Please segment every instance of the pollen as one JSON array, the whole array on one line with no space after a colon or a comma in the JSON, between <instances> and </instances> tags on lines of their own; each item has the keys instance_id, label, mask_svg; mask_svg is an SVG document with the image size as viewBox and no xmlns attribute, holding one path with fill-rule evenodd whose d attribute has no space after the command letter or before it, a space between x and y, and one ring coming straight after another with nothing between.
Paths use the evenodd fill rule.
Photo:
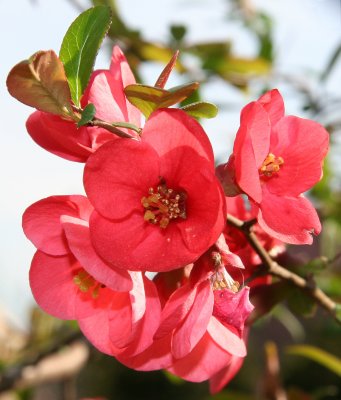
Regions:
<instances>
[{"instance_id":1,"label":"pollen","mask_svg":"<svg viewBox=\"0 0 341 400\"><path fill-rule=\"evenodd\" d=\"M222 263L221 257L219 253L214 252L212 255L212 259L214 264L214 271L210 278L212 290L219 290L228 289L236 293L239 291L240 286L239 282L234 280L231 276L226 270L226 269Z\"/></svg>"},{"instance_id":2,"label":"pollen","mask_svg":"<svg viewBox=\"0 0 341 400\"><path fill-rule=\"evenodd\" d=\"M148 196L142 197L141 202L142 205L145 210L144 215L144 220L155 225L159 225L164 230L172 220L181 219L187 219L186 208L186 201L187 195L185 191L181 190L176 190L167 187L165 181L161 180L159 185L155 188L150 187L148 190Z\"/></svg>"},{"instance_id":3,"label":"pollen","mask_svg":"<svg viewBox=\"0 0 341 400\"><path fill-rule=\"evenodd\" d=\"M267 177L272 177L274 173L275 174L278 173L281 167L284 163L284 161L282 157L276 157L274 154L270 153L268 155L263 162L263 163L259 170L260 174L261 175Z\"/></svg>"},{"instance_id":4,"label":"pollen","mask_svg":"<svg viewBox=\"0 0 341 400\"><path fill-rule=\"evenodd\" d=\"M73 282L74 282L76 286L78 286L80 291L84 293L89 293L93 299L97 299L99 297L100 291L101 288L105 287L105 286L96 281L94 278L83 269L81 269L78 273L78 274L73 277Z\"/></svg>"}]
</instances>

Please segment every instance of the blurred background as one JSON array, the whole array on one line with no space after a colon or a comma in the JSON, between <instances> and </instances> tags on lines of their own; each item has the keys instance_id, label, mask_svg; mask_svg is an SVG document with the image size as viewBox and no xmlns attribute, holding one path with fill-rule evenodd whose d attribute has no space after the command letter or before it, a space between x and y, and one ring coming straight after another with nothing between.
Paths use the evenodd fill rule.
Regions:
<instances>
[{"instance_id":1,"label":"blurred background","mask_svg":"<svg viewBox=\"0 0 341 400\"><path fill-rule=\"evenodd\" d=\"M28 271L34 248L23 235L21 228L21 214L29 204L53 194L82 194L82 165L69 162L67 175L64 160L42 150L30 139L25 129L25 121L32 110L10 97L6 89L5 78L12 67L38 50L59 49L66 30L79 13L94 4L107 4L112 7L114 18L111 30L99 53L95 68L108 68L113 41L119 44L125 52L139 82L153 85L176 48L181 51L177 70L171 76L168 87L195 80L202 83L195 99L214 102L221 110L215 119L202 122L213 144L217 161L227 161L239 123L240 109L268 89L277 87L283 95L288 113L317 120L327 128L331 135L331 151L325 166L325 178L309 195L318 207L323 223L323 232L312 246L290 247L284 263L291 268L309 263L318 285L337 301L341 301L341 159L341 2L337 0L149 0L82 0L11 0L0 0L1 38L0 90L2 155L0 159L2 173L0 279L0 399L70 400L88 397L111 399L276 399L341 399L341 368L339 359L338 374L328 363L328 357L319 363L313 362L311 353L303 357L288 352L288 345L304 343L341 357L340 326L306 299L297 298L275 306L252 327L249 343L249 354L240 373L221 394L210 398L207 384L186 383L162 372L138 373L121 366L113 359L99 354L80 338L76 325L55 320L36 309L28 283Z\"/></svg>"}]
</instances>

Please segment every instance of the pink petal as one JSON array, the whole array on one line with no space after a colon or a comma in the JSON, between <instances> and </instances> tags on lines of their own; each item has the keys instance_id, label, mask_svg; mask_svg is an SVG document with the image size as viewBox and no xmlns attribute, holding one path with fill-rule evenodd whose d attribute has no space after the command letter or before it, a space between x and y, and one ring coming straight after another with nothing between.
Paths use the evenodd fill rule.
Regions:
<instances>
[{"instance_id":1,"label":"pink petal","mask_svg":"<svg viewBox=\"0 0 341 400\"><path fill-rule=\"evenodd\" d=\"M272 127L283 117L285 112L283 99L280 93L276 88L272 90L267 92L260 97L257 101L257 103L261 104L268 114Z\"/></svg>"},{"instance_id":2,"label":"pink petal","mask_svg":"<svg viewBox=\"0 0 341 400\"><path fill-rule=\"evenodd\" d=\"M79 219L65 216L61 218L61 220L67 239L71 251L80 263L84 269L98 281L113 290L118 291L128 291L132 289L132 281L128 272L121 269L118 269L107 264L98 256L93 247L90 238L88 223Z\"/></svg>"},{"instance_id":3,"label":"pink petal","mask_svg":"<svg viewBox=\"0 0 341 400\"><path fill-rule=\"evenodd\" d=\"M199 123L194 119L187 115L184 111L177 109L160 109L152 114L144 126L142 137L142 141L151 144L158 154L161 157L173 149L177 149L181 146L192 149L198 155L208 160L211 166L214 167L214 157L212 147L206 134Z\"/></svg>"},{"instance_id":4,"label":"pink petal","mask_svg":"<svg viewBox=\"0 0 341 400\"><path fill-rule=\"evenodd\" d=\"M248 195L252 197L254 201L261 202L261 188L259 178L259 168L268 154L270 142L270 124L268 116L266 112L260 104L253 102L248 105L242 110L240 127L237 133L234 145L233 153L235 157L235 175L236 181L240 188Z\"/></svg>"},{"instance_id":5,"label":"pink petal","mask_svg":"<svg viewBox=\"0 0 341 400\"><path fill-rule=\"evenodd\" d=\"M161 339L153 342L151 346L144 351L132 357L128 354L124 353L119 354L116 358L122 363L130 368L137 370L144 371L148 371L161 369L166 368L170 366L172 361L172 357L170 351L170 342L171 336L169 335Z\"/></svg>"},{"instance_id":6,"label":"pink petal","mask_svg":"<svg viewBox=\"0 0 341 400\"><path fill-rule=\"evenodd\" d=\"M231 355L225 351L212 340L207 332L192 351L192 352L182 359L175 361L171 367L167 369L176 375L181 377L186 380L194 382L200 382L208 379L219 371L231 362Z\"/></svg>"},{"instance_id":7,"label":"pink petal","mask_svg":"<svg viewBox=\"0 0 341 400\"><path fill-rule=\"evenodd\" d=\"M130 344L125 353L125 356L129 356L132 357L142 352L147 348L152 345L153 341L153 336L160 323L160 319L161 309L160 303L157 291L155 285L149 279L144 277L144 283L146 302L146 306L144 315L138 323L138 329L135 330L134 335L135 336L134 341Z\"/></svg>"},{"instance_id":8,"label":"pink petal","mask_svg":"<svg viewBox=\"0 0 341 400\"><path fill-rule=\"evenodd\" d=\"M113 219L122 219L135 211L139 211L143 217L143 207L141 203L141 198L148 195L148 188L156 186L159 182L159 160L158 156L152 147L144 143L129 139L122 139L113 141L107 143L98 149L88 160L85 167L84 176L84 187L91 202L99 213L108 218Z\"/></svg>"},{"instance_id":9,"label":"pink petal","mask_svg":"<svg viewBox=\"0 0 341 400\"><path fill-rule=\"evenodd\" d=\"M132 313L130 297L128 292L124 293L119 292L115 292L112 303L112 306L109 312L109 331L110 339L114 346L120 349L122 349L128 345L132 340Z\"/></svg>"},{"instance_id":10,"label":"pink petal","mask_svg":"<svg viewBox=\"0 0 341 400\"><path fill-rule=\"evenodd\" d=\"M181 267L193 261L197 256L191 252L185 247L177 224L170 223L167 229L163 230L158 226L153 225L148 222L144 221L142 213L135 213L126 218L115 221L111 221L101 217L98 213L94 212L91 217L90 222L90 230L91 240L98 254L108 262L119 268L135 271L154 271L161 272Z\"/></svg>"},{"instance_id":11,"label":"pink petal","mask_svg":"<svg viewBox=\"0 0 341 400\"><path fill-rule=\"evenodd\" d=\"M81 127L79 129L74 122L64 120L58 116L38 111L37 111L30 115L26 123L27 131L35 142L46 150L56 155L71 161L81 162L85 162L88 157L92 152L89 136L90 131L98 128Z\"/></svg>"},{"instance_id":12,"label":"pink petal","mask_svg":"<svg viewBox=\"0 0 341 400\"><path fill-rule=\"evenodd\" d=\"M23 229L26 235L38 249L43 251L51 255L61 255L69 253L69 249L60 220L61 215L67 215L84 219L88 219L93 209L86 197L82 196L52 196L35 203L28 207L23 216Z\"/></svg>"},{"instance_id":13,"label":"pink petal","mask_svg":"<svg viewBox=\"0 0 341 400\"><path fill-rule=\"evenodd\" d=\"M266 181L267 190L280 196L297 196L308 190L322 178L322 168L323 160L328 150L329 142L329 136L327 131L320 125L313 121L291 116L288 116L281 119L272 132L270 151L277 157L282 157L285 163L280 167L280 171Z\"/></svg>"},{"instance_id":14,"label":"pink petal","mask_svg":"<svg viewBox=\"0 0 341 400\"><path fill-rule=\"evenodd\" d=\"M209 334L215 342L223 349L230 354L235 356L242 357L246 356L246 347L243 339L238 334L236 329L232 326L228 327L224 325L216 318L213 315L210 320L208 325L207 330Z\"/></svg>"},{"instance_id":15,"label":"pink petal","mask_svg":"<svg viewBox=\"0 0 341 400\"><path fill-rule=\"evenodd\" d=\"M76 319L78 316L85 317L95 313L95 304L90 300L86 299L86 295L80 292L77 285L74 283L73 278L81 268L78 262L71 256L50 256L42 252L37 251L32 261L30 272L30 284L33 295L41 308L46 312L58 318L65 319Z\"/></svg>"},{"instance_id":16,"label":"pink petal","mask_svg":"<svg viewBox=\"0 0 341 400\"><path fill-rule=\"evenodd\" d=\"M258 222L262 229L272 236L284 242L294 244L312 244L312 239L311 233L319 234L321 230L321 225L315 209L311 203L304 196L294 197L282 197L269 193L264 189L263 200L258 211Z\"/></svg>"},{"instance_id":17,"label":"pink petal","mask_svg":"<svg viewBox=\"0 0 341 400\"><path fill-rule=\"evenodd\" d=\"M172 339L172 353L175 358L179 359L184 357L191 352L205 333L209 320L212 315L214 299L209 281L204 281L198 286L196 296L192 306L185 319L174 331Z\"/></svg>"},{"instance_id":18,"label":"pink petal","mask_svg":"<svg viewBox=\"0 0 341 400\"><path fill-rule=\"evenodd\" d=\"M220 392L234 377L240 369L244 361L244 357L232 356L231 363L226 367L221 370L211 377L209 381L210 393L213 394Z\"/></svg>"},{"instance_id":19,"label":"pink petal","mask_svg":"<svg viewBox=\"0 0 341 400\"><path fill-rule=\"evenodd\" d=\"M213 315L221 322L227 327L232 326L236 328L240 332L242 332L244 328L244 324L254 307L250 302L249 297L249 287L245 287L237 293L231 292L233 291L227 289L214 291L214 306Z\"/></svg>"},{"instance_id":20,"label":"pink petal","mask_svg":"<svg viewBox=\"0 0 341 400\"><path fill-rule=\"evenodd\" d=\"M108 310L100 310L95 314L89 317L81 319L78 322L80 328L82 332L91 343L101 352L109 355L114 356L120 352L120 349L115 348L110 340L109 333L109 329ZM97 328L100 327L100 329Z\"/></svg>"},{"instance_id":21,"label":"pink petal","mask_svg":"<svg viewBox=\"0 0 341 400\"><path fill-rule=\"evenodd\" d=\"M175 291L173 293L169 298L165 306L162 311L161 318L160 326L154 336L154 339L157 340L169 334L173 330L175 329L177 325L181 323L188 313L192 305L196 295L196 289L187 284L181 287Z\"/></svg>"}]
</instances>

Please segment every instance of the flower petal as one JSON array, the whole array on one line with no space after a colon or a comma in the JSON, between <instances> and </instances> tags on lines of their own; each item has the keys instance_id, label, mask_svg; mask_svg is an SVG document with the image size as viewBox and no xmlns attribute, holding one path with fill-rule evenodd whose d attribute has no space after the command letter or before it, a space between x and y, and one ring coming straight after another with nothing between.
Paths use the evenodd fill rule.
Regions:
<instances>
[{"instance_id":1,"label":"flower petal","mask_svg":"<svg viewBox=\"0 0 341 400\"><path fill-rule=\"evenodd\" d=\"M206 333L199 342L187 356L174 362L173 364L168 370L176 375L193 382L200 382L208 379L219 371L231 362L231 355L225 351L213 341L208 333Z\"/></svg>"},{"instance_id":2,"label":"flower petal","mask_svg":"<svg viewBox=\"0 0 341 400\"><path fill-rule=\"evenodd\" d=\"M214 167L214 157L211 144L206 134L201 126L196 120L189 116L184 111L177 109L168 109L156 110L150 117L146 123L142 135L142 141L150 144L161 157L168 152L181 146L187 148L189 147L198 155L208 160L211 166Z\"/></svg>"},{"instance_id":3,"label":"flower petal","mask_svg":"<svg viewBox=\"0 0 341 400\"><path fill-rule=\"evenodd\" d=\"M312 244L312 239L311 233L319 234L321 230L321 225L316 211L311 203L304 196L294 197L283 197L272 194L264 189L263 200L258 211L258 222L262 229L272 236L284 242L294 244Z\"/></svg>"},{"instance_id":4,"label":"flower petal","mask_svg":"<svg viewBox=\"0 0 341 400\"><path fill-rule=\"evenodd\" d=\"M175 329L177 325L181 323L186 316L193 304L196 294L196 288L192 287L188 283L175 291L173 293L169 298L167 302L162 311L161 318L160 326L154 336L154 339L157 340L165 336L170 333Z\"/></svg>"},{"instance_id":5,"label":"flower petal","mask_svg":"<svg viewBox=\"0 0 341 400\"><path fill-rule=\"evenodd\" d=\"M81 162L85 162L88 157L92 152L91 143L89 137L89 132L92 130L96 130L98 128L85 127L77 128L75 122L64 120L58 116L38 111L36 111L30 115L26 123L27 131L35 142L46 150L56 155L71 161Z\"/></svg>"},{"instance_id":6,"label":"flower petal","mask_svg":"<svg viewBox=\"0 0 341 400\"><path fill-rule=\"evenodd\" d=\"M226 367L221 370L211 377L209 380L210 393L213 394L220 392L234 377L240 369L244 361L244 357L232 356L231 363Z\"/></svg>"},{"instance_id":7,"label":"flower petal","mask_svg":"<svg viewBox=\"0 0 341 400\"><path fill-rule=\"evenodd\" d=\"M261 202L261 189L259 177L259 168L268 154L270 142L270 122L267 113L261 105L255 102L249 104L242 110L240 127L237 133L234 145L233 153L235 158L235 178L238 185L247 195L251 196L254 201Z\"/></svg>"},{"instance_id":8,"label":"flower petal","mask_svg":"<svg viewBox=\"0 0 341 400\"><path fill-rule=\"evenodd\" d=\"M327 131L319 124L313 121L292 116L288 116L281 119L272 132L270 150L276 157L282 157L284 162L278 173L266 181L267 190L280 196L297 196L308 190L322 178L322 168L323 160L328 150L329 142L329 136Z\"/></svg>"},{"instance_id":9,"label":"flower petal","mask_svg":"<svg viewBox=\"0 0 341 400\"><path fill-rule=\"evenodd\" d=\"M141 112L129 102L125 96L124 91L125 86L135 83L135 79L124 55L118 46L114 46L111 59L110 70L98 70L93 73L83 97L82 102L85 106L88 102L94 104L96 109L96 117L109 122L129 122L139 127L141 123ZM134 132L128 131L132 134Z\"/></svg>"},{"instance_id":10,"label":"flower petal","mask_svg":"<svg viewBox=\"0 0 341 400\"><path fill-rule=\"evenodd\" d=\"M260 97L257 101L257 103L261 104L268 114L272 126L273 128L278 121L284 116L285 111L283 99L280 93L276 88L272 90L267 92Z\"/></svg>"},{"instance_id":11,"label":"flower petal","mask_svg":"<svg viewBox=\"0 0 341 400\"><path fill-rule=\"evenodd\" d=\"M69 246L72 252L84 269L98 281L113 290L118 291L128 291L132 289L132 281L128 272L124 270L113 267L105 263L97 254L91 243L88 223L77 218L64 216L60 219L65 232Z\"/></svg>"},{"instance_id":12,"label":"flower petal","mask_svg":"<svg viewBox=\"0 0 341 400\"><path fill-rule=\"evenodd\" d=\"M228 327L224 325L216 318L213 315L208 324L207 330L209 334L216 343L223 349L230 354L240 357L244 357L246 354L246 348L244 340L238 335L236 327L230 326Z\"/></svg>"},{"instance_id":13,"label":"flower petal","mask_svg":"<svg viewBox=\"0 0 341 400\"><path fill-rule=\"evenodd\" d=\"M41 200L33 204L27 208L23 215L23 229L26 235L38 249L43 251L51 255L61 255L69 253L69 249L62 226L60 222L60 216L66 215L83 219L88 220L93 208L85 196L52 196Z\"/></svg>"},{"instance_id":14,"label":"flower petal","mask_svg":"<svg viewBox=\"0 0 341 400\"><path fill-rule=\"evenodd\" d=\"M212 315L214 299L213 293L209 281L205 281L199 284L194 302L185 319L174 331L172 339L172 353L175 358L179 359L184 357L191 352L205 333L209 320Z\"/></svg>"},{"instance_id":15,"label":"flower petal","mask_svg":"<svg viewBox=\"0 0 341 400\"><path fill-rule=\"evenodd\" d=\"M108 218L113 219L122 219L138 209L142 215L143 209L141 202L142 197L148 195L148 188L156 186L159 182L159 157L152 147L144 143L129 139L122 139L113 141L107 143L98 149L87 161L84 172L84 187L91 202L99 213Z\"/></svg>"},{"instance_id":16,"label":"flower petal","mask_svg":"<svg viewBox=\"0 0 341 400\"><path fill-rule=\"evenodd\" d=\"M35 299L41 308L48 313L58 318L65 319L73 319L84 318L96 313L98 308L100 309L108 303L108 290L103 289L97 298L93 298L91 293L83 293L75 283L74 278L82 268L78 261L71 256L51 256L39 251L37 251L32 261L30 272L30 286Z\"/></svg>"}]
</instances>

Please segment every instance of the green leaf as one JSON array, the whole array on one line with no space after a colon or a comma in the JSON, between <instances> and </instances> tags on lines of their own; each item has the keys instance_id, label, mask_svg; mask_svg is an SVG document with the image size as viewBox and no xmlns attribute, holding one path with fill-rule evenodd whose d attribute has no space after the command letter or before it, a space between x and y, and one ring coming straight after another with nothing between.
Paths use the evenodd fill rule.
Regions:
<instances>
[{"instance_id":1,"label":"green leaf","mask_svg":"<svg viewBox=\"0 0 341 400\"><path fill-rule=\"evenodd\" d=\"M300 289L295 287L291 287L289 293L288 300L288 305L291 311L298 315L301 315L307 317L311 317L315 314L317 306L315 300Z\"/></svg>"},{"instance_id":2,"label":"green leaf","mask_svg":"<svg viewBox=\"0 0 341 400\"><path fill-rule=\"evenodd\" d=\"M325 367L336 374L341 377L341 360L333 355L326 352L316 347L308 345L296 345L292 346L288 346L286 350L288 354L302 356L314 361Z\"/></svg>"},{"instance_id":3,"label":"green leaf","mask_svg":"<svg viewBox=\"0 0 341 400\"><path fill-rule=\"evenodd\" d=\"M72 100L76 106L80 106L80 99L88 83L93 67L98 50L102 42L104 37L107 33L111 23L111 19L110 8L106 6L98 6L90 9L79 15L69 28L63 40L60 51L60 58L64 64L66 74L70 87Z\"/></svg>"},{"instance_id":4,"label":"green leaf","mask_svg":"<svg viewBox=\"0 0 341 400\"><path fill-rule=\"evenodd\" d=\"M94 104L90 103L86 105L86 106L83 110L82 115L81 113L81 118L77 124L77 126L78 128L85 125L93 119L95 115L96 111Z\"/></svg>"},{"instance_id":5,"label":"green leaf","mask_svg":"<svg viewBox=\"0 0 341 400\"><path fill-rule=\"evenodd\" d=\"M182 25L171 25L170 30L171 33L174 39L179 42L180 41L183 39L187 31L187 30L186 26Z\"/></svg>"},{"instance_id":6,"label":"green leaf","mask_svg":"<svg viewBox=\"0 0 341 400\"><path fill-rule=\"evenodd\" d=\"M309 275L313 273L317 273L323 271L328 267L328 262L329 264L328 258L324 256L320 256L311 260L306 264L298 267L298 272L299 274L304 276Z\"/></svg>"},{"instance_id":7,"label":"green leaf","mask_svg":"<svg viewBox=\"0 0 341 400\"><path fill-rule=\"evenodd\" d=\"M72 115L71 96L70 91L64 70L63 64L54 52L55 51L40 51L36 53L28 60L23 61L14 66L10 72L7 79L7 87L10 94L18 100L25 104L38 109L42 111L58 115L68 116Z\"/></svg>"},{"instance_id":8,"label":"green leaf","mask_svg":"<svg viewBox=\"0 0 341 400\"><path fill-rule=\"evenodd\" d=\"M196 102L182 107L182 111L183 110L188 114L196 118L213 118L217 115L218 111L218 108L214 104L206 102Z\"/></svg>"}]
</instances>

